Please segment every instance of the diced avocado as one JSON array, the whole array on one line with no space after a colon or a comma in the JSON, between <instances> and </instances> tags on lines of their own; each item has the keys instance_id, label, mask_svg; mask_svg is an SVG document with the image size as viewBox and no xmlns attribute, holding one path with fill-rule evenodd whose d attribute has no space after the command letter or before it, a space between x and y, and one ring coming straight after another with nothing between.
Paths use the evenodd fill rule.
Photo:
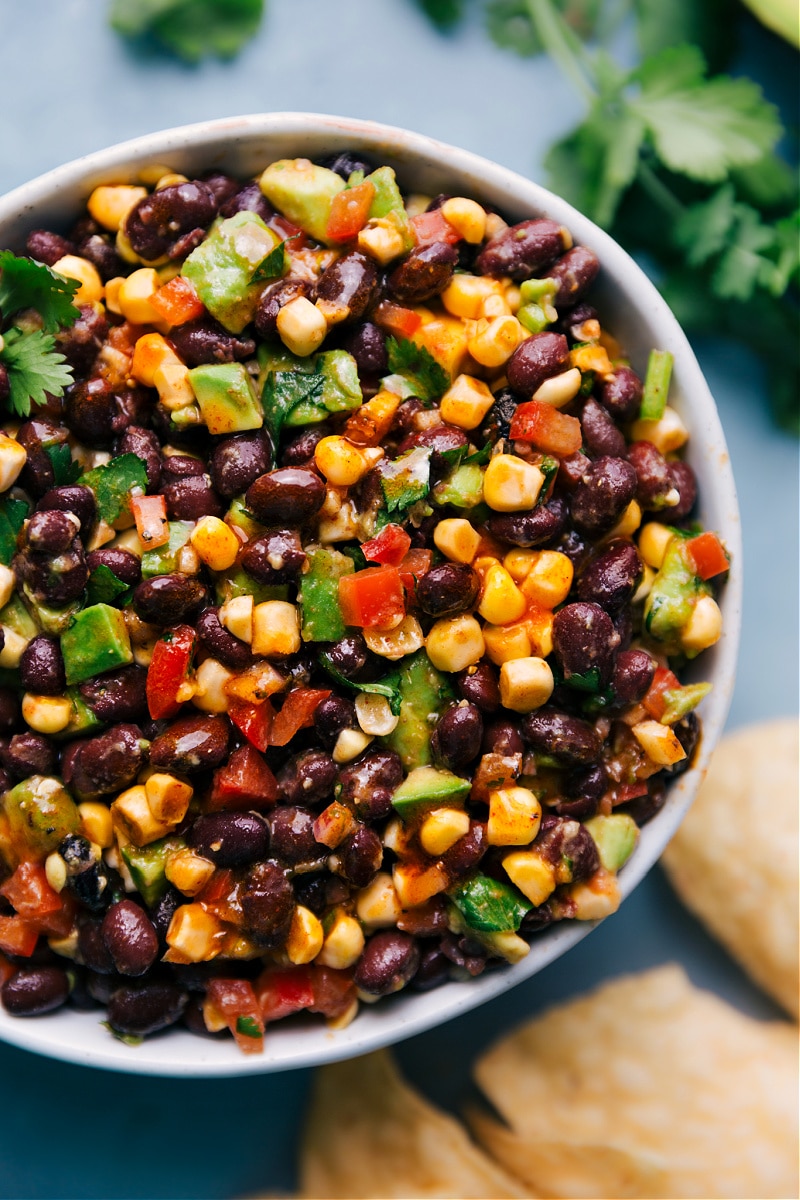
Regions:
<instances>
[{"instance_id":1,"label":"diced avocado","mask_svg":"<svg viewBox=\"0 0 800 1200\"><path fill-rule=\"evenodd\" d=\"M103 723L94 713L83 700L77 687L67 688L65 693L72 703L72 715L68 724L64 730L53 736L58 741L74 738L103 727Z\"/></svg>"},{"instance_id":2,"label":"diced avocado","mask_svg":"<svg viewBox=\"0 0 800 1200\"><path fill-rule=\"evenodd\" d=\"M80 829L80 813L60 779L35 774L5 793L2 803L8 823L11 841L19 857L25 859L34 858L40 861L57 848L64 837Z\"/></svg>"},{"instance_id":3,"label":"diced avocado","mask_svg":"<svg viewBox=\"0 0 800 1200\"><path fill-rule=\"evenodd\" d=\"M592 837L597 847L602 866L609 871L616 872L623 866L634 850L639 837L639 830L633 818L623 813L613 813L609 815L597 815L584 823L586 829Z\"/></svg>"},{"instance_id":4,"label":"diced avocado","mask_svg":"<svg viewBox=\"0 0 800 1200\"><path fill-rule=\"evenodd\" d=\"M346 630L339 603L339 579L354 572L353 561L335 549L322 548L308 552L309 571L301 577L299 597L302 622L302 637L304 641L334 642L345 636Z\"/></svg>"},{"instance_id":5,"label":"diced avocado","mask_svg":"<svg viewBox=\"0 0 800 1200\"><path fill-rule=\"evenodd\" d=\"M685 685L665 690L663 696L666 705L660 722L667 724L673 724L680 720L695 708L712 689L712 684L708 682L703 682L695 684Z\"/></svg>"},{"instance_id":6,"label":"diced avocado","mask_svg":"<svg viewBox=\"0 0 800 1200\"><path fill-rule=\"evenodd\" d=\"M470 929L489 933L516 932L524 916L534 906L513 887L479 872L453 890L449 895Z\"/></svg>"},{"instance_id":7,"label":"diced avocado","mask_svg":"<svg viewBox=\"0 0 800 1200\"><path fill-rule=\"evenodd\" d=\"M352 355L342 349L323 352L317 356L317 372L323 375L324 379L321 402L330 414L359 408L363 400L356 361Z\"/></svg>"},{"instance_id":8,"label":"diced avocado","mask_svg":"<svg viewBox=\"0 0 800 1200\"><path fill-rule=\"evenodd\" d=\"M459 508L470 509L481 503L483 496L483 482L484 470L479 464L461 464L446 478L435 486L432 499L439 505L449 504Z\"/></svg>"},{"instance_id":9,"label":"diced avocado","mask_svg":"<svg viewBox=\"0 0 800 1200\"><path fill-rule=\"evenodd\" d=\"M36 636L40 631L27 609L19 594L15 592L0 612L0 624L11 629L20 636L29 640Z\"/></svg>"},{"instance_id":10,"label":"diced avocado","mask_svg":"<svg viewBox=\"0 0 800 1200\"><path fill-rule=\"evenodd\" d=\"M168 853L186 846L182 838L168 837L151 843L144 847L127 844L120 847L120 852L135 885L148 907L154 905L167 890L168 884L165 873Z\"/></svg>"},{"instance_id":11,"label":"diced avocado","mask_svg":"<svg viewBox=\"0 0 800 1200\"><path fill-rule=\"evenodd\" d=\"M52 636L60 636L70 625L74 617L80 609L80 601L75 601L64 608L54 608L40 601L32 595L26 585L23 585L23 591L26 597L42 631Z\"/></svg>"},{"instance_id":12,"label":"diced avocado","mask_svg":"<svg viewBox=\"0 0 800 1200\"><path fill-rule=\"evenodd\" d=\"M287 427L298 427L306 425L320 423L328 418L330 414L326 408L309 401L302 401L289 412L283 424Z\"/></svg>"},{"instance_id":13,"label":"diced avocado","mask_svg":"<svg viewBox=\"0 0 800 1200\"><path fill-rule=\"evenodd\" d=\"M249 540L255 539L267 532L267 527L255 520L247 508L244 495L240 495L232 500L226 515L227 522L242 529Z\"/></svg>"},{"instance_id":14,"label":"diced avocado","mask_svg":"<svg viewBox=\"0 0 800 1200\"><path fill-rule=\"evenodd\" d=\"M283 215L318 241L327 244L327 228L333 197L345 188L345 181L333 171L315 164L304 158L279 160L269 165L261 176L259 183L262 193Z\"/></svg>"},{"instance_id":15,"label":"diced avocado","mask_svg":"<svg viewBox=\"0 0 800 1200\"><path fill-rule=\"evenodd\" d=\"M204 241L192 252L183 264L181 274L191 282L208 311L230 332L239 334L252 319L263 284L251 282L259 266L281 241L256 213L242 211L212 227Z\"/></svg>"},{"instance_id":16,"label":"diced avocado","mask_svg":"<svg viewBox=\"0 0 800 1200\"><path fill-rule=\"evenodd\" d=\"M373 185L375 191L369 214L369 219L392 217L403 237L406 251L412 249L415 243L415 239L400 191L397 184L394 169L388 166L381 166L368 176L367 180Z\"/></svg>"},{"instance_id":17,"label":"diced avocado","mask_svg":"<svg viewBox=\"0 0 800 1200\"><path fill-rule=\"evenodd\" d=\"M64 661L67 685L79 683L116 667L130 664L133 660L129 636L123 613L105 604L98 604L83 610L77 614L70 628L61 635L61 648Z\"/></svg>"},{"instance_id":18,"label":"diced avocado","mask_svg":"<svg viewBox=\"0 0 800 1200\"><path fill-rule=\"evenodd\" d=\"M270 600L288 600L289 586L285 584L267 584L261 583L248 574L240 567L234 566L227 571L218 575L216 579L215 586L217 601L221 604L237 596L246 595L252 595L256 604L262 603Z\"/></svg>"},{"instance_id":19,"label":"diced avocado","mask_svg":"<svg viewBox=\"0 0 800 1200\"><path fill-rule=\"evenodd\" d=\"M711 589L697 576L690 558L685 539L676 536L668 543L661 567L654 580L644 605L644 626L647 633L661 644L668 654L680 652L679 634L691 618L698 596L709 594Z\"/></svg>"},{"instance_id":20,"label":"diced avocado","mask_svg":"<svg viewBox=\"0 0 800 1200\"><path fill-rule=\"evenodd\" d=\"M146 579L159 575L172 573L176 571L179 551L185 546L194 527L186 522L169 522L168 529L169 537L167 542L156 548L145 551L142 557L141 563L142 577Z\"/></svg>"},{"instance_id":21,"label":"diced avocado","mask_svg":"<svg viewBox=\"0 0 800 1200\"><path fill-rule=\"evenodd\" d=\"M421 649L408 660L404 660L400 680L401 709L398 724L395 729L386 739L386 744L399 753L406 770L431 763L430 735L438 717L455 694L447 678L436 669L430 661L425 650Z\"/></svg>"},{"instance_id":22,"label":"diced avocado","mask_svg":"<svg viewBox=\"0 0 800 1200\"><path fill-rule=\"evenodd\" d=\"M198 366L189 371L189 378L197 399L204 421L212 435L230 434L260 428L263 424L263 413L254 393L247 371L242 363L217 363Z\"/></svg>"},{"instance_id":23,"label":"diced avocado","mask_svg":"<svg viewBox=\"0 0 800 1200\"><path fill-rule=\"evenodd\" d=\"M392 805L403 818L413 815L420 807L438 804L453 804L462 802L471 789L471 782L446 770L440 770L430 766L421 766L413 769L406 778L395 790L392 797Z\"/></svg>"}]
</instances>

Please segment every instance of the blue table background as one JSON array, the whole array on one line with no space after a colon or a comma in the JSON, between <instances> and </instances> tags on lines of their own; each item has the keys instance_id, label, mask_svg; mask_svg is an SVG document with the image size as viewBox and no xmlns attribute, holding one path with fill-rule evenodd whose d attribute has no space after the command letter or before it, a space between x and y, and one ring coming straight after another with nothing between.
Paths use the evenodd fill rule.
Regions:
<instances>
[{"instance_id":1,"label":"blue table background","mask_svg":"<svg viewBox=\"0 0 800 1200\"><path fill-rule=\"evenodd\" d=\"M475 18L454 37L439 38L409 0L272 0L261 32L234 63L210 62L196 68L127 47L106 27L104 0L4 0L0 4L5 112L0 128L0 193L79 155L141 133L202 119L258 111L305 110L377 119L429 133L540 179L544 150L582 115L580 102L548 59L523 60L492 46ZM210 1198L292 1188L296 1140L311 1073L303 1072L219 1081L154 1079L112 1074L49 1061L0 1044L0 1196L7 1198ZM744 628L739 675L729 727L797 711L797 442L774 428L767 414L761 367L744 349L722 340L702 339L694 345L721 411L739 490L746 557ZM490 1004L398 1047L398 1057L412 1080L431 1098L456 1112L470 1096L469 1064L498 1034L553 1001L587 989L607 977L671 960L681 961L694 979L758 1016L775 1016L775 1010L676 901L657 867L615 917L550 968ZM796 123L797 55L743 15L738 68L758 78L789 121ZM622 33L620 51L631 53Z\"/></svg>"}]
</instances>

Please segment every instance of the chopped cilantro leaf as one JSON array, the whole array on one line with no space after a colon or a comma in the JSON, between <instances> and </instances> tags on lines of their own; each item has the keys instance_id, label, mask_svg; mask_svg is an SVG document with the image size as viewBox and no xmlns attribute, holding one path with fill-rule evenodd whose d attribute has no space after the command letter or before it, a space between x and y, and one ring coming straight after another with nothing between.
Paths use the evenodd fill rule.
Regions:
<instances>
[{"instance_id":1,"label":"chopped cilantro leaf","mask_svg":"<svg viewBox=\"0 0 800 1200\"><path fill-rule=\"evenodd\" d=\"M257 283L282 277L286 269L286 254L285 249L286 241L282 241L271 250L256 268L251 278L250 283Z\"/></svg>"},{"instance_id":2,"label":"chopped cilantro leaf","mask_svg":"<svg viewBox=\"0 0 800 1200\"><path fill-rule=\"evenodd\" d=\"M7 496L0 503L0 562L8 567L16 551L17 537L20 529L29 512L29 506L26 501Z\"/></svg>"},{"instance_id":3,"label":"chopped cilantro leaf","mask_svg":"<svg viewBox=\"0 0 800 1200\"><path fill-rule=\"evenodd\" d=\"M135 487L145 494L147 487L147 477L144 463L134 454L125 454L114 459L106 465L95 468L79 478L79 484L90 487L94 491L97 503L99 517L110 525L114 523L127 506L130 493Z\"/></svg>"},{"instance_id":4,"label":"chopped cilantro leaf","mask_svg":"<svg viewBox=\"0 0 800 1200\"><path fill-rule=\"evenodd\" d=\"M208 55L229 58L235 56L257 31L263 14L264 0L111 0L110 21L113 28L124 36L133 38L150 37L187 62L196 62Z\"/></svg>"},{"instance_id":5,"label":"chopped cilantro leaf","mask_svg":"<svg viewBox=\"0 0 800 1200\"><path fill-rule=\"evenodd\" d=\"M388 362L391 373L403 376L413 388L413 393L425 406L440 398L451 383L448 374L425 348L408 339L396 339L390 336L387 340Z\"/></svg>"},{"instance_id":6,"label":"chopped cilantro leaf","mask_svg":"<svg viewBox=\"0 0 800 1200\"><path fill-rule=\"evenodd\" d=\"M236 1031L243 1035L254 1039L263 1037L263 1029L259 1023L253 1016L247 1015L240 1015L236 1021Z\"/></svg>"},{"instance_id":7,"label":"chopped cilantro leaf","mask_svg":"<svg viewBox=\"0 0 800 1200\"><path fill-rule=\"evenodd\" d=\"M402 512L426 496L430 489L430 462L431 452L429 448L418 447L400 458L380 464L380 481L386 507L388 513Z\"/></svg>"},{"instance_id":8,"label":"chopped cilantro leaf","mask_svg":"<svg viewBox=\"0 0 800 1200\"><path fill-rule=\"evenodd\" d=\"M54 333L58 328L71 326L78 319L79 313L72 300L80 285L76 280L64 278L45 266L25 257L18 257L8 250L2 250L0 254L0 313L5 322L21 309L33 308L41 317L45 333Z\"/></svg>"},{"instance_id":9,"label":"chopped cilantro leaf","mask_svg":"<svg viewBox=\"0 0 800 1200\"><path fill-rule=\"evenodd\" d=\"M80 474L80 465L72 459L70 448L67 443L63 442L43 447L53 467L55 486L64 486L74 483Z\"/></svg>"},{"instance_id":10,"label":"chopped cilantro leaf","mask_svg":"<svg viewBox=\"0 0 800 1200\"><path fill-rule=\"evenodd\" d=\"M38 329L25 333L15 327L3 334L3 348L0 352L0 361L6 366L10 391L9 398L10 407L18 415L26 418L30 413L32 403L39 405L46 403L48 394L59 397L73 380L72 369L61 354L55 350L55 337Z\"/></svg>"},{"instance_id":11,"label":"chopped cilantro leaf","mask_svg":"<svg viewBox=\"0 0 800 1200\"><path fill-rule=\"evenodd\" d=\"M401 707L400 675L399 671L391 672L385 676L382 682L366 683L355 682L342 675L334 666L328 654L323 652L320 656L322 665L335 681L341 685L360 692L384 696L389 702L390 709L393 715L399 715Z\"/></svg>"},{"instance_id":12,"label":"chopped cilantro leaf","mask_svg":"<svg viewBox=\"0 0 800 1200\"><path fill-rule=\"evenodd\" d=\"M301 404L309 404L313 405L321 400L325 384L325 377L321 374L309 374L299 371L274 371L267 374L263 389L262 398L266 426L272 438L273 444L277 446L284 423L291 412Z\"/></svg>"},{"instance_id":13,"label":"chopped cilantro leaf","mask_svg":"<svg viewBox=\"0 0 800 1200\"><path fill-rule=\"evenodd\" d=\"M89 606L100 603L112 604L129 591L129 587L118 578L104 563L90 573L87 589L87 605Z\"/></svg>"}]
</instances>

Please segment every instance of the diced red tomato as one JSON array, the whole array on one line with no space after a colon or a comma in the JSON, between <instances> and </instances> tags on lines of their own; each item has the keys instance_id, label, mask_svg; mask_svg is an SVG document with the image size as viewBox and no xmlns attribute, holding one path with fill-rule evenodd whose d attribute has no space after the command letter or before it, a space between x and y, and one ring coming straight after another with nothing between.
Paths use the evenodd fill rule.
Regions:
<instances>
[{"instance_id":1,"label":"diced red tomato","mask_svg":"<svg viewBox=\"0 0 800 1200\"><path fill-rule=\"evenodd\" d=\"M0 954L0 986L18 970L15 965L10 962L3 954Z\"/></svg>"},{"instance_id":2,"label":"diced red tomato","mask_svg":"<svg viewBox=\"0 0 800 1200\"><path fill-rule=\"evenodd\" d=\"M419 214L411 218L411 225L419 245L424 246L436 242L444 242L450 244L454 244L460 240L460 235L446 219L439 208L432 211Z\"/></svg>"},{"instance_id":3,"label":"diced red tomato","mask_svg":"<svg viewBox=\"0 0 800 1200\"><path fill-rule=\"evenodd\" d=\"M413 594L417 580L431 569L433 555L431 550L415 548L408 552L398 567L398 572L402 583L406 591Z\"/></svg>"},{"instance_id":4,"label":"diced red tomato","mask_svg":"<svg viewBox=\"0 0 800 1200\"><path fill-rule=\"evenodd\" d=\"M211 811L246 809L262 809L272 807L278 798L278 789L274 774L264 759L251 744L240 746L232 753L226 765L215 771L208 806Z\"/></svg>"},{"instance_id":5,"label":"diced red tomato","mask_svg":"<svg viewBox=\"0 0 800 1200\"><path fill-rule=\"evenodd\" d=\"M19 916L31 920L40 920L60 911L62 907L61 897L48 883L44 867L37 863L25 861L21 863L0 888L0 895L7 899Z\"/></svg>"},{"instance_id":6,"label":"diced red tomato","mask_svg":"<svg viewBox=\"0 0 800 1200\"><path fill-rule=\"evenodd\" d=\"M201 317L206 310L194 287L188 279L178 275L163 286L151 298L151 304L165 321L173 327Z\"/></svg>"},{"instance_id":7,"label":"diced red tomato","mask_svg":"<svg viewBox=\"0 0 800 1200\"><path fill-rule=\"evenodd\" d=\"M275 715L270 734L270 746L282 746L287 744L299 729L308 727L313 724L314 713L319 704L331 694L330 689L316 689L296 688L288 693L279 712Z\"/></svg>"},{"instance_id":8,"label":"diced red tomato","mask_svg":"<svg viewBox=\"0 0 800 1200\"><path fill-rule=\"evenodd\" d=\"M332 240L343 242L354 238L367 222L375 191L374 186L368 179L360 184L342 191L334 196L326 229L327 237Z\"/></svg>"},{"instance_id":9,"label":"diced red tomato","mask_svg":"<svg viewBox=\"0 0 800 1200\"><path fill-rule=\"evenodd\" d=\"M411 546L411 539L407 532L399 524L387 524L376 537L363 543L361 548L366 560L398 567L402 563Z\"/></svg>"},{"instance_id":10,"label":"diced red tomato","mask_svg":"<svg viewBox=\"0 0 800 1200\"><path fill-rule=\"evenodd\" d=\"M615 787L614 792L614 803L616 807L648 794L648 788L647 781L643 780L632 784L620 784Z\"/></svg>"},{"instance_id":11,"label":"diced red tomato","mask_svg":"<svg viewBox=\"0 0 800 1200\"><path fill-rule=\"evenodd\" d=\"M152 549L169 542L169 527L167 519L166 502L165 495L132 496L129 501L136 524L137 533L140 540L147 549Z\"/></svg>"},{"instance_id":12,"label":"diced red tomato","mask_svg":"<svg viewBox=\"0 0 800 1200\"><path fill-rule=\"evenodd\" d=\"M147 674L146 693L150 715L153 720L172 717L178 713L181 703L177 698L180 687L187 680L195 645L196 637L194 629L187 625L180 625L166 632L156 643Z\"/></svg>"},{"instance_id":13,"label":"diced red tomato","mask_svg":"<svg viewBox=\"0 0 800 1200\"><path fill-rule=\"evenodd\" d=\"M308 245L308 238L305 232L281 214L276 212L268 219L267 224L283 241L291 242L291 250L305 249Z\"/></svg>"},{"instance_id":14,"label":"diced red tomato","mask_svg":"<svg viewBox=\"0 0 800 1200\"><path fill-rule=\"evenodd\" d=\"M518 405L511 422L510 431L511 439L529 441L538 448L546 452L568 457L580 449L582 442L581 426L578 419L562 413L550 405L534 400Z\"/></svg>"},{"instance_id":15,"label":"diced red tomato","mask_svg":"<svg viewBox=\"0 0 800 1200\"><path fill-rule=\"evenodd\" d=\"M259 1053L263 1051L264 1026L260 1007L253 986L248 980L220 978L213 979L208 983L206 995L209 1002L218 1013L224 1018L240 1049L246 1053Z\"/></svg>"},{"instance_id":16,"label":"diced red tomato","mask_svg":"<svg viewBox=\"0 0 800 1200\"><path fill-rule=\"evenodd\" d=\"M387 300L383 300L376 307L372 315L372 320L388 333L396 337L409 338L418 330L421 324L421 317L411 310L397 305Z\"/></svg>"},{"instance_id":17,"label":"diced red tomato","mask_svg":"<svg viewBox=\"0 0 800 1200\"><path fill-rule=\"evenodd\" d=\"M29 957L34 953L39 937L39 929L35 924L19 916L0 916L0 951L22 957Z\"/></svg>"},{"instance_id":18,"label":"diced red tomato","mask_svg":"<svg viewBox=\"0 0 800 1200\"><path fill-rule=\"evenodd\" d=\"M697 573L704 581L729 570L730 564L729 559L721 542L714 532L709 531L689 540L686 544L688 553Z\"/></svg>"},{"instance_id":19,"label":"diced red tomato","mask_svg":"<svg viewBox=\"0 0 800 1200\"><path fill-rule=\"evenodd\" d=\"M312 969L306 965L285 968L277 967L268 967L258 978L255 984L255 991L264 1022L268 1023L282 1018L311 1007L315 1001L315 995L312 984Z\"/></svg>"},{"instance_id":20,"label":"diced red tomato","mask_svg":"<svg viewBox=\"0 0 800 1200\"><path fill-rule=\"evenodd\" d=\"M228 703L228 716L252 746L263 753L270 744L270 733L275 715L274 709L268 700L253 704L230 696Z\"/></svg>"},{"instance_id":21,"label":"diced red tomato","mask_svg":"<svg viewBox=\"0 0 800 1200\"><path fill-rule=\"evenodd\" d=\"M310 1010L322 1014L330 1019L342 1016L347 1010L357 995L351 972L316 965L312 972L312 984L314 999Z\"/></svg>"},{"instance_id":22,"label":"diced red tomato","mask_svg":"<svg viewBox=\"0 0 800 1200\"><path fill-rule=\"evenodd\" d=\"M643 706L651 717L660 721L664 714L667 704L665 693L670 690L681 687L680 682L673 672L666 667L658 666L655 672L649 689L642 701Z\"/></svg>"},{"instance_id":23,"label":"diced red tomato","mask_svg":"<svg viewBox=\"0 0 800 1200\"><path fill-rule=\"evenodd\" d=\"M345 624L365 628L392 628L400 622L405 615L404 591L397 568L393 566L382 566L365 569L340 578L339 585L339 601Z\"/></svg>"},{"instance_id":24,"label":"diced red tomato","mask_svg":"<svg viewBox=\"0 0 800 1200\"><path fill-rule=\"evenodd\" d=\"M78 912L78 903L70 893L62 892L60 898L61 906L59 910L48 915L43 915L35 921L41 932L49 936L60 937L65 937L71 932L75 925Z\"/></svg>"}]
</instances>

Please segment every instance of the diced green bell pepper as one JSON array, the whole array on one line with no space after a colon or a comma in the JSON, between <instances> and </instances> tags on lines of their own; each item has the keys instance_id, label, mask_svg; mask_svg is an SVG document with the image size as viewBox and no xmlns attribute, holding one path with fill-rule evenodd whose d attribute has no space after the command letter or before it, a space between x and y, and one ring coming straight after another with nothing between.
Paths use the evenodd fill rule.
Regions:
<instances>
[{"instance_id":1,"label":"diced green bell pepper","mask_svg":"<svg viewBox=\"0 0 800 1200\"><path fill-rule=\"evenodd\" d=\"M239 334L252 319L264 284L252 280L262 262L281 241L256 213L244 211L213 225L205 239L185 260L180 274L190 281L207 309L226 329L235 334Z\"/></svg>"},{"instance_id":2,"label":"diced green bell pepper","mask_svg":"<svg viewBox=\"0 0 800 1200\"><path fill-rule=\"evenodd\" d=\"M643 420L660 420L666 408L673 366L673 355L668 351L652 350L649 356L639 416Z\"/></svg>"},{"instance_id":3,"label":"diced green bell pepper","mask_svg":"<svg viewBox=\"0 0 800 1200\"><path fill-rule=\"evenodd\" d=\"M98 604L83 610L76 615L72 624L61 636L61 648L68 685L79 683L116 667L130 664L133 660L128 632L123 613L106 604Z\"/></svg>"},{"instance_id":4,"label":"diced green bell pepper","mask_svg":"<svg viewBox=\"0 0 800 1200\"><path fill-rule=\"evenodd\" d=\"M138 847L132 844L121 846L120 853L135 885L148 907L154 905L166 891L169 885L165 873L168 854L185 846L184 839L170 836L151 843L143 847Z\"/></svg>"},{"instance_id":5,"label":"diced green bell pepper","mask_svg":"<svg viewBox=\"0 0 800 1200\"><path fill-rule=\"evenodd\" d=\"M256 539L267 531L267 527L255 520L247 508L244 495L240 495L231 501L226 518L227 522L242 529L247 536L248 540Z\"/></svg>"},{"instance_id":6,"label":"diced green bell pepper","mask_svg":"<svg viewBox=\"0 0 800 1200\"><path fill-rule=\"evenodd\" d=\"M421 649L408 659L404 661L399 683L401 704L398 726L385 738L385 743L399 754L407 771L431 762L430 736L438 717L454 696L453 688L446 676L439 672L430 661L425 650Z\"/></svg>"},{"instance_id":7,"label":"diced green bell pepper","mask_svg":"<svg viewBox=\"0 0 800 1200\"><path fill-rule=\"evenodd\" d=\"M223 573L217 575L215 585L217 601L221 604L235 597L243 595L252 595L256 604L262 603L270 600L288 600L289 587L285 584L265 584L258 581L248 574L240 567L235 566Z\"/></svg>"},{"instance_id":8,"label":"diced green bell pepper","mask_svg":"<svg viewBox=\"0 0 800 1200\"><path fill-rule=\"evenodd\" d=\"M511 886L482 874L478 873L454 889L450 896L469 928L484 932L514 932L518 930L524 916L533 906L521 893Z\"/></svg>"},{"instance_id":9,"label":"diced green bell pepper","mask_svg":"<svg viewBox=\"0 0 800 1200\"><path fill-rule=\"evenodd\" d=\"M339 579L354 572L353 561L335 549L321 548L308 552L309 570L301 577L299 595L302 624L302 637L304 641L334 642L345 636L346 628L339 603Z\"/></svg>"},{"instance_id":10,"label":"diced green bell pepper","mask_svg":"<svg viewBox=\"0 0 800 1200\"><path fill-rule=\"evenodd\" d=\"M680 649L679 635L690 619L699 596L709 594L711 588L696 575L684 538L674 537L668 544L661 567L658 571L644 605L644 628L649 635L662 644L668 653L678 653Z\"/></svg>"},{"instance_id":11,"label":"diced green bell pepper","mask_svg":"<svg viewBox=\"0 0 800 1200\"><path fill-rule=\"evenodd\" d=\"M142 556L141 565L143 580L159 575L170 574L176 571L178 555L180 551L188 542L193 526L185 522L169 522L168 529L169 536L167 542L156 548L145 551Z\"/></svg>"}]
</instances>

